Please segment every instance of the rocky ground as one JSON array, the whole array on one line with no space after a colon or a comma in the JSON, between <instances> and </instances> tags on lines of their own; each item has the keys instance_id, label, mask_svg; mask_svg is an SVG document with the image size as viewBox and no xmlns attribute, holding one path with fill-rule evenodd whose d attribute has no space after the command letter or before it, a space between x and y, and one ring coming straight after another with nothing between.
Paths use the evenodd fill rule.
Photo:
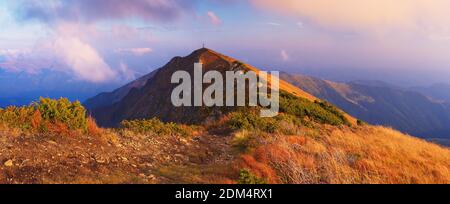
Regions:
<instances>
[{"instance_id":1,"label":"rocky ground","mask_svg":"<svg viewBox=\"0 0 450 204\"><path fill-rule=\"evenodd\" d=\"M233 150L230 146L230 137L202 134L192 137L139 135L113 130L107 130L103 137L83 136L57 136L35 135L16 135L4 131L0 133L0 183L14 184L31 183L197 183L232 182L227 179L234 176L231 169L234 158Z\"/></svg>"}]
</instances>

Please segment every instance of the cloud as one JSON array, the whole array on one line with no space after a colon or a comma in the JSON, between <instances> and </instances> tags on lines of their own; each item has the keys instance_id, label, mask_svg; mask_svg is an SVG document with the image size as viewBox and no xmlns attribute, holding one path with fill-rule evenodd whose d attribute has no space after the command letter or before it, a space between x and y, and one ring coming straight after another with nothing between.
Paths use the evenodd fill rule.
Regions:
<instances>
[{"instance_id":1,"label":"cloud","mask_svg":"<svg viewBox=\"0 0 450 204\"><path fill-rule=\"evenodd\" d=\"M38 72L43 69L57 69L71 73L78 79L98 83L123 77L129 78L130 72L124 63L114 69L103 59L114 52L139 56L151 53L153 49L146 47L134 47L137 45L154 41L153 35L147 30L141 30L128 24L137 19L147 22L167 22L179 19L188 12L192 12L194 6L198 0L81 0L18 0L12 3L17 21L37 21L41 23L46 31L47 36L42 39L28 52L18 55L8 54L0 63L3 69L11 71L26 71L30 73ZM104 50L104 56L97 50ZM105 25L111 27L105 29ZM113 49L118 46L121 49ZM100 24L106 22L108 24ZM120 76L124 74L128 76Z\"/></svg>"},{"instance_id":2,"label":"cloud","mask_svg":"<svg viewBox=\"0 0 450 204\"><path fill-rule=\"evenodd\" d=\"M126 1L122 0L48 0L44 1L38 0L21 0L16 3L21 18L26 20L31 19L36 19L44 22L51 23L59 21L80 22L87 22L103 20L138 18L145 20L170 21L180 17L186 10L190 10L197 0L130 0Z\"/></svg>"},{"instance_id":3,"label":"cloud","mask_svg":"<svg viewBox=\"0 0 450 204\"><path fill-rule=\"evenodd\" d=\"M116 49L115 52L119 53L132 54L138 56L142 56L149 53L153 52L153 49L149 48L118 48L120 49Z\"/></svg>"},{"instance_id":4,"label":"cloud","mask_svg":"<svg viewBox=\"0 0 450 204\"><path fill-rule=\"evenodd\" d=\"M121 23L113 23L110 30L102 30L96 22L101 21L118 20L132 18L138 18L155 21L166 21L176 19L188 6L184 7L187 1L169 0L147 0L143 1L137 0L124 1L110 0L50 0L46 1L28 0L15 1L21 20L37 20L45 25L41 28L47 29L47 36L39 40L32 48L15 53L9 52L0 63L0 67L9 71L24 71L28 73L36 73L44 69L52 69L70 73L77 79L96 83L100 83L115 80L121 77L129 78L130 71L125 72L123 64L113 69L104 59L97 49L102 46L106 49L117 46L124 47L133 46L138 40L142 40L144 34L134 27ZM153 51L149 48L127 48L117 50L121 52L140 56ZM146 39L151 35L145 34Z\"/></svg>"},{"instance_id":5,"label":"cloud","mask_svg":"<svg viewBox=\"0 0 450 204\"><path fill-rule=\"evenodd\" d=\"M38 72L44 67L51 67L52 62L41 52L33 54L33 52L29 49L4 49L0 51L0 68L10 72L18 72L22 71L33 74Z\"/></svg>"},{"instance_id":6,"label":"cloud","mask_svg":"<svg viewBox=\"0 0 450 204\"><path fill-rule=\"evenodd\" d=\"M288 61L290 57L289 56L286 50L282 50L280 53L280 55L283 61Z\"/></svg>"},{"instance_id":7,"label":"cloud","mask_svg":"<svg viewBox=\"0 0 450 204\"><path fill-rule=\"evenodd\" d=\"M435 0L431 1L427 0L338 0L285 0L281 1L277 0L250 0L253 4L260 8L309 20L325 27L332 28L360 30L375 29L407 28L448 29L450 24L450 12L447 11L450 7L450 1L446 0Z\"/></svg>"},{"instance_id":8,"label":"cloud","mask_svg":"<svg viewBox=\"0 0 450 204\"><path fill-rule=\"evenodd\" d=\"M28 73L37 73L44 69L50 69L72 73L76 79L97 83L104 82L115 79L117 74L103 59L99 53L88 43L82 39L82 35L77 32L89 32L88 28L82 29L82 27L65 24L55 28L54 34L37 42L33 49L8 50L4 50L0 53L5 59L0 63L0 67L9 71L15 72L24 71Z\"/></svg>"},{"instance_id":9,"label":"cloud","mask_svg":"<svg viewBox=\"0 0 450 204\"><path fill-rule=\"evenodd\" d=\"M208 11L207 14L211 23L215 25L219 25L222 24L222 20L213 12L212 11Z\"/></svg>"},{"instance_id":10,"label":"cloud","mask_svg":"<svg viewBox=\"0 0 450 204\"><path fill-rule=\"evenodd\" d=\"M0 56L16 56L22 54L24 51L25 53L25 50L17 49L3 49L1 50L0 51Z\"/></svg>"},{"instance_id":11,"label":"cloud","mask_svg":"<svg viewBox=\"0 0 450 204\"><path fill-rule=\"evenodd\" d=\"M118 25L113 25L111 29L111 33L113 37L124 40L133 39L137 37L139 37L140 33L139 30L134 27L126 25L120 24Z\"/></svg>"},{"instance_id":12,"label":"cloud","mask_svg":"<svg viewBox=\"0 0 450 204\"><path fill-rule=\"evenodd\" d=\"M131 81L135 79L136 79L136 75L137 73L128 67L128 65L123 62L120 62L119 69L120 72L122 77L127 81Z\"/></svg>"},{"instance_id":13,"label":"cloud","mask_svg":"<svg viewBox=\"0 0 450 204\"><path fill-rule=\"evenodd\" d=\"M35 45L50 53L47 55L55 57L58 62L64 68L71 71L77 79L84 80L96 83L104 82L115 79L117 77L117 73L108 65L97 51L89 42L87 39L93 38L101 36L95 26L89 25L70 23L60 23L54 28L51 36L42 43Z\"/></svg>"},{"instance_id":14,"label":"cloud","mask_svg":"<svg viewBox=\"0 0 450 204\"><path fill-rule=\"evenodd\" d=\"M75 37L69 36L59 36L54 42L54 50L57 57L72 70L76 77L80 79L98 83L99 82L104 82L112 79L116 77L116 73L105 62L95 49L88 44Z\"/></svg>"}]
</instances>

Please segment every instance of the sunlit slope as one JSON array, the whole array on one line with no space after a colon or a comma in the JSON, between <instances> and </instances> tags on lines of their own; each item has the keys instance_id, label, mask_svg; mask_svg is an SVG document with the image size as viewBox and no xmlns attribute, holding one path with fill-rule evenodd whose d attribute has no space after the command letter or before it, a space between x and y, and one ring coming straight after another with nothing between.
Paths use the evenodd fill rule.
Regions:
<instances>
[{"instance_id":1,"label":"sunlit slope","mask_svg":"<svg viewBox=\"0 0 450 204\"><path fill-rule=\"evenodd\" d=\"M394 184L439 183L446 184L450 183L450 150L434 144L409 136L388 128L369 126L355 128L323 126L318 129L303 129L303 134L292 136L283 135L266 140L264 144L258 147L249 154L244 154L240 159L241 168L248 169L260 178L264 178L270 183L286 183L309 184L315 183L338 184Z\"/></svg>"}]
</instances>

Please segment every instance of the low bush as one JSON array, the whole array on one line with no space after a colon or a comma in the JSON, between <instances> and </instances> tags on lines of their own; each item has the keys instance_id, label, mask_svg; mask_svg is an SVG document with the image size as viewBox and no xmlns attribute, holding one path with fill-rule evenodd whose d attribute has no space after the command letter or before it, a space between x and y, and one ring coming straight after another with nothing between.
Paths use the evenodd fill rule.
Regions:
<instances>
[{"instance_id":1,"label":"low bush","mask_svg":"<svg viewBox=\"0 0 450 204\"><path fill-rule=\"evenodd\" d=\"M280 113L278 116L271 118L264 118L259 116L259 108L251 108L247 107L236 111L229 114L227 125L233 130L241 130L260 131L268 133L298 134L298 126L303 125L307 126L311 124L311 121L322 124L327 124L336 126L343 125L348 125L350 124L341 111L329 103L322 101L318 101L312 102L306 99L300 98L285 92L280 92Z\"/></svg>"},{"instance_id":2,"label":"low bush","mask_svg":"<svg viewBox=\"0 0 450 204\"><path fill-rule=\"evenodd\" d=\"M278 130L279 126L279 125L278 121L274 118L263 118L258 115L256 111L252 110L244 110L242 111L234 112L230 114L230 118L227 123L230 128L234 130L260 130L269 133L274 133Z\"/></svg>"},{"instance_id":3,"label":"low bush","mask_svg":"<svg viewBox=\"0 0 450 204\"><path fill-rule=\"evenodd\" d=\"M325 110L337 117L340 121L339 123L346 125L350 125L350 123L345 117L343 112L339 110L336 106L334 106L330 103L326 101L315 101L315 104L317 104Z\"/></svg>"},{"instance_id":4,"label":"low bush","mask_svg":"<svg viewBox=\"0 0 450 204\"><path fill-rule=\"evenodd\" d=\"M342 112L330 104L326 102L319 102L321 101L312 102L306 99L300 98L288 93L284 92L280 92L280 111L284 113L296 116L303 119L307 117L319 123L324 124L328 124L336 126L341 125L346 125L350 124Z\"/></svg>"},{"instance_id":5,"label":"low bush","mask_svg":"<svg viewBox=\"0 0 450 204\"><path fill-rule=\"evenodd\" d=\"M41 123L40 114L36 109L34 106L16 107L12 106L5 109L0 109L0 123L2 123L6 126L12 128L17 128L25 131L26 130L32 130L33 126L37 129L40 125Z\"/></svg>"},{"instance_id":6,"label":"low bush","mask_svg":"<svg viewBox=\"0 0 450 204\"><path fill-rule=\"evenodd\" d=\"M39 103L34 104L35 108L40 112L43 120L53 122L60 122L68 126L69 129L74 130L80 129L83 130L87 130L87 121L86 110L79 101L71 102L66 98L60 98L59 100L55 100L48 98L41 98Z\"/></svg>"},{"instance_id":7,"label":"low bush","mask_svg":"<svg viewBox=\"0 0 450 204\"><path fill-rule=\"evenodd\" d=\"M241 184L267 184L267 181L264 179L258 177L249 171L250 170L245 169L241 169L239 173L239 178L238 183Z\"/></svg>"},{"instance_id":8,"label":"low bush","mask_svg":"<svg viewBox=\"0 0 450 204\"><path fill-rule=\"evenodd\" d=\"M11 128L17 128L26 132L40 132L42 133L54 131L58 132L79 131L86 132L88 128L88 120L86 114L86 110L79 101L71 102L66 98L62 98L57 100L46 98L40 98L39 102L35 102L28 106L18 107L12 106L5 109L0 109L0 123Z\"/></svg>"},{"instance_id":9,"label":"low bush","mask_svg":"<svg viewBox=\"0 0 450 204\"><path fill-rule=\"evenodd\" d=\"M171 135L188 136L192 135L196 128L192 126L182 125L174 123L165 123L156 118L152 119L132 120L125 120L121 122L121 127L136 133L144 134L151 133L158 135Z\"/></svg>"},{"instance_id":10,"label":"low bush","mask_svg":"<svg viewBox=\"0 0 450 204\"><path fill-rule=\"evenodd\" d=\"M367 125L367 123L361 120L357 120L357 124L358 126L362 126Z\"/></svg>"}]
</instances>

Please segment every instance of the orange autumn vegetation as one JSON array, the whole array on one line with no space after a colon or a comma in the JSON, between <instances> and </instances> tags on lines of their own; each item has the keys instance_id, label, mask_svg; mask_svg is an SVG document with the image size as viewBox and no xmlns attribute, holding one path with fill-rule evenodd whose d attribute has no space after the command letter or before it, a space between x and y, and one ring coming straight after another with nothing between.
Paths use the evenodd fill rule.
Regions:
<instances>
[{"instance_id":1,"label":"orange autumn vegetation","mask_svg":"<svg viewBox=\"0 0 450 204\"><path fill-rule=\"evenodd\" d=\"M87 131L89 135L96 136L100 136L102 133L102 129L99 127L98 126L96 122L92 117L88 117L87 120Z\"/></svg>"},{"instance_id":2,"label":"orange autumn vegetation","mask_svg":"<svg viewBox=\"0 0 450 204\"><path fill-rule=\"evenodd\" d=\"M354 184L367 183L371 184L410 183L450 183L450 150L422 140L405 135L392 129L381 127L365 126L354 128L348 127L340 128L329 126L323 126L320 130L304 129L301 136L278 136L271 139L247 154L243 155L239 161L240 168L247 169L257 176L266 180L270 183L297 183L301 184L318 183L337 184L335 183Z\"/></svg>"},{"instance_id":3,"label":"orange autumn vegetation","mask_svg":"<svg viewBox=\"0 0 450 204\"><path fill-rule=\"evenodd\" d=\"M236 183L252 184L269 183L297 183L302 184L319 183L332 184L339 183L350 184L371 183L375 184L420 183L450 183L450 150L446 148L409 136L388 128L371 126L361 123L357 126L343 123L334 125L316 122L314 117L327 120L326 114L301 118L283 113L276 118L266 119L255 118L251 111L238 114L232 113L198 127L162 122L157 119L125 121L123 127L115 129L103 129L98 127L94 119L88 116L81 104L63 99L57 100L41 99L40 103L29 106L0 109L0 145L7 147L0 150L0 162L10 161L25 163L21 158L34 158L41 162L27 164L33 167L45 166L65 170L52 175L54 180L46 180L47 170L43 171L39 168L30 168L33 172L15 178L20 183L69 182L94 183L98 182L107 183ZM80 166L77 161L93 165L87 170L89 176L78 175ZM5 176L16 175L0 171L0 183L8 181ZM118 175L111 180L96 180L99 176ZM66 178L68 169L73 170L70 175L77 175L73 180ZM7 170L14 170L18 175L22 172L19 165ZM62 152L67 152L66 157L51 158ZM22 148L31 144L44 148ZM317 104L311 104L305 108L312 107L317 109ZM74 160L72 151L78 151ZM28 175L33 175L34 180L29 180ZM54 154L48 154L47 150L52 150ZM117 163L123 164L118 170Z\"/></svg>"},{"instance_id":4,"label":"orange autumn vegetation","mask_svg":"<svg viewBox=\"0 0 450 204\"><path fill-rule=\"evenodd\" d=\"M91 135L98 136L101 134L101 130L97 125L93 118L87 116L85 108L78 101L72 102L65 98L62 98L57 100L46 98L40 98L39 102L35 102L28 106L17 107L11 106L5 109L0 109L0 127L3 129L16 129L16 132L19 132L27 134L41 134L67 136L73 136L86 134Z\"/></svg>"}]
</instances>

